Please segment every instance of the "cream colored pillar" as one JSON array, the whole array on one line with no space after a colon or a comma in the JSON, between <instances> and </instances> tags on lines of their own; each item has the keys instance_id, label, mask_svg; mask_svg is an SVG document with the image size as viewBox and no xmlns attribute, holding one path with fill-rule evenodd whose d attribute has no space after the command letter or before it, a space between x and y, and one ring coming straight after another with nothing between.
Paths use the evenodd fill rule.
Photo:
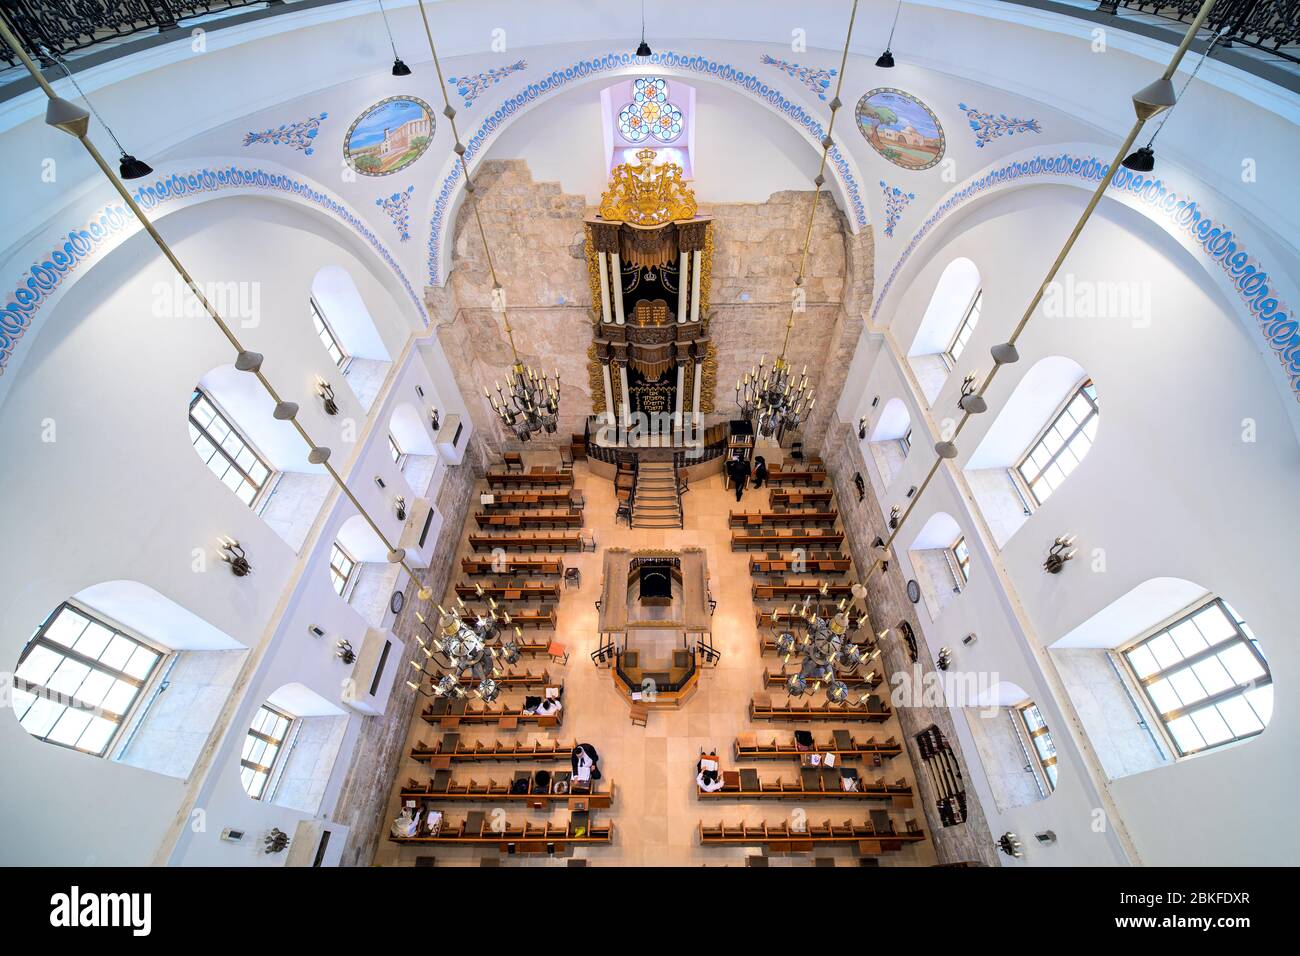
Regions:
<instances>
[{"instance_id":1,"label":"cream colored pillar","mask_svg":"<svg viewBox=\"0 0 1300 956\"><path fill-rule=\"evenodd\" d=\"M692 254L691 281L691 309L690 322L699 322L700 297L701 293L702 251L696 250Z\"/></svg>"},{"instance_id":2,"label":"cream colored pillar","mask_svg":"<svg viewBox=\"0 0 1300 956\"><path fill-rule=\"evenodd\" d=\"M610 302L610 288L608 268L609 264L609 254L602 251L598 253L598 265L600 286L602 323L608 323L612 321Z\"/></svg>"},{"instance_id":3,"label":"cream colored pillar","mask_svg":"<svg viewBox=\"0 0 1300 956\"><path fill-rule=\"evenodd\" d=\"M678 283L678 322L683 324L687 321L689 293L689 272L690 252L683 250L680 254L680 261Z\"/></svg>"},{"instance_id":4,"label":"cream colored pillar","mask_svg":"<svg viewBox=\"0 0 1300 956\"><path fill-rule=\"evenodd\" d=\"M620 257L616 251L610 254L612 270L612 289L615 319L617 324L621 325L625 324L625 318L622 294Z\"/></svg>"}]
</instances>

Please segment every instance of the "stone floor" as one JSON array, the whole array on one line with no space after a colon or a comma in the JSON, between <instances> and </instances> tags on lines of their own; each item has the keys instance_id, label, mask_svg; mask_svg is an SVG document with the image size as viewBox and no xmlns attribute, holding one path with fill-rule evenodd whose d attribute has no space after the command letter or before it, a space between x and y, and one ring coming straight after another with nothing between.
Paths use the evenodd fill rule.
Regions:
<instances>
[{"instance_id":1,"label":"stone floor","mask_svg":"<svg viewBox=\"0 0 1300 956\"><path fill-rule=\"evenodd\" d=\"M744 857L760 853L757 847L701 847L699 823L779 823L801 810L811 822L863 820L876 803L825 801L796 802L723 800L703 804L696 795L695 766L701 752L716 750L725 770L735 767L731 749L737 734L754 730L761 740L788 739L795 725L748 721L748 701L761 686L764 664L759 651L746 554L731 552L727 510L737 507L733 493L724 490L720 474L694 483L683 499L685 529L632 529L614 522L615 506L612 482L593 476L581 461L575 467L575 482L586 497L585 527L595 533L597 552L563 555L566 565L582 569L581 588L563 589L556 639L567 645L571 655L567 666L549 665L553 676L563 676L566 702L559 739L590 742L601 754L602 784L616 787L613 808L592 815L615 824L613 845L573 848L572 855L589 858L589 865L655 866L744 865ZM596 669L588 656L597 646L595 601L600 594L603 547L643 548L706 548L712 592L718 603L713 619L713 642L724 653L719 666L702 672L699 689L681 711L651 712L647 727L632 726L609 669ZM436 855L438 865L476 865L484 850L465 846L399 846L383 838L375 857L376 865L411 866L417 856ZM933 864L936 858L929 839L880 858L881 866ZM829 724L813 729L819 740L841 725L860 737L902 737L895 717L885 724ZM385 818L390 822L400 812L398 789L409 778L428 780L428 767L403 756ZM513 776L513 763L453 765L454 777L503 780ZM507 817L510 823L564 822L568 810L536 811L510 806ZM536 730L504 731L466 727L460 731L468 741L540 736ZM766 779L795 776L799 770L793 761L765 760L743 765L757 767ZM410 723L408 749L418 738L434 744L442 732L420 720L417 711ZM815 857L833 857L837 865L857 865L855 852L849 846L817 849ZM905 755L886 763L882 773L890 780L914 777ZM564 865L564 861L538 857L502 857L502 865ZM753 510L766 505L767 491L748 492L741 507ZM445 811L450 820L462 820L467 809L491 810L490 805L452 806ZM771 865L810 865L812 857L772 857ZM905 816L925 822L921 809L892 813L900 830ZM468 526L462 538L462 553L468 554ZM545 661L531 658L531 669L538 670ZM552 463L537 455L535 463Z\"/></svg>"}]
</instances>

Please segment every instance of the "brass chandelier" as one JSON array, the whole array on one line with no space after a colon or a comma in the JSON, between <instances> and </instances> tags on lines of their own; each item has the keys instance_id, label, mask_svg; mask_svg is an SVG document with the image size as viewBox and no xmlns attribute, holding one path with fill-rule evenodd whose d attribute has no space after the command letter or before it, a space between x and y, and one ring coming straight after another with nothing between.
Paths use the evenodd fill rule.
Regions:
<instances>
[{"instance_id":1,"label":"brass chandelier","mask_svg":"<svg viewBox=\"0 0 1300 956\"><path fill-rule=\"evenodd\" d=\"M772 367L766 367L764 355L757 366L752 368L736 386L736 403L743 417L752 424L762 437L771 437L786 429L798 428L807 418L816 402L813 392L808 383L806 364L796 383L793 378L792 368L784 358L785 348Z\"/></svg>"},{"instance_id":2,"label":"brass chandelier","mask_svg":"<svg viewBox=\"0 0 1300 956\"><path fill-rule=\"evenodd\" d=\"M521 632L515 627L515 637L502 640L502 626L510 626L509 614L499 610L493 600L487 615L479 614L468 621L463 612L464 604L458 600L462 607L448 610L438 604L439 620L436 632L417 611L419 622L431 636L428 643L417 633L416 638L427 660L432 661L443 669L430 671L423 662L412 660L410 666L431 679L432 693L422 691L419 681L407 681L407 685L429 697L465 697L472 694L489 703L497 699L500 693L501 664L512 665L520 659L522 653L517 640ZM466 677L477 684L471 689L464 682ZM441 655L446 663L434 660L436 655Z\"/></svg>"},{"instance_id":3,"label":"brass chandelier","mask_svg":"<svg viewBox=\"0 0 1300 956\"><path fill-rule=\"evenodd\" d=\"M786 663L796 653L803 655L800 670L787 678L785 687L789 696L796 697L819 690L822 683L826 683L827 699L834 704L848 700L849 688L838 674L851 674L874 654L849 638L850 628L855 630L868 620L864 609L855 622L852 616L855 602L865 597L866 589L862 584L854 584L852 598L844 598L829 611L812 603L811 596L805 598L801 605L792 605L789 613L792 618L798 616L806 622L806 632L802 640L789 630L782 631L775 639L777 653L782 655ZM824 582L820 588L823 596L827 593L828 587Z\"/></svg>"}]
</instances>

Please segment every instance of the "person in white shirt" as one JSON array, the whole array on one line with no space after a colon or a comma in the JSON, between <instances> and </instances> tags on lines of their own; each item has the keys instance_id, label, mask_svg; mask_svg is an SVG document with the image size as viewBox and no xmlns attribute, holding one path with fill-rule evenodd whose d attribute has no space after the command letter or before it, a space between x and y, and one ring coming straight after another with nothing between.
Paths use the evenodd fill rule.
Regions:
<instances>
[{"instance_id":1,"label":"person in white shirt","mask_svg":"<svg viewBox=\"0 0 1300 956\"><path fill-rule=\"evenodd\" d=\"M697 764L697 786L704 792L714 792L723 788L723 783L715 761L702 759Z\"/></svg>"}]
</instances>

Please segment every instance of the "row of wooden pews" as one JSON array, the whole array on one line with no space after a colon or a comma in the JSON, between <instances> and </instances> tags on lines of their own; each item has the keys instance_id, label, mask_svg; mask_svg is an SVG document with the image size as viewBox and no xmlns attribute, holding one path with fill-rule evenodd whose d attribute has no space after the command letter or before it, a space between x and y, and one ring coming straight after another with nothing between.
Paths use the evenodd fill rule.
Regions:
<instances>
[{"instance_id":1,"label":"row of wooden pews","mask_svg":"<svg viewBox=\"0 0 1300 956\"><path fill-rule=\"evenodd\" d=\"M904 830L900 832L886 811L870 811L868 819L861 821L848 820L838 824L828 820L820 824L791 822L750 824L700 824L699 830L701 846L760 846L775 854L811 852L815 846L853 844L860 856L875 856L900 851L906 844L923 841L926 835L913 821L906 821Z\"/></svg>"},{"instance_id":2,"label":"row of wooden pews","mask_svg":"<svg viewBox=\"0 0 1300 956\"><path fill-rule=\"evenodd\" d=\"M838 761L868 759L876 766L902 753L901 744L892 736L879 743L874 737L860 742L847 730L834 730L829 737L819 741L815 737L810 745L801 746L792 735L788 742L780 742L774 737L768 744L760 743L756 733L738 734L734 744L734 758L738 761L746 760L777 759L797 760L804 763L815 757L820 763L829 753Z\"/></svg>"}]
</instances>

